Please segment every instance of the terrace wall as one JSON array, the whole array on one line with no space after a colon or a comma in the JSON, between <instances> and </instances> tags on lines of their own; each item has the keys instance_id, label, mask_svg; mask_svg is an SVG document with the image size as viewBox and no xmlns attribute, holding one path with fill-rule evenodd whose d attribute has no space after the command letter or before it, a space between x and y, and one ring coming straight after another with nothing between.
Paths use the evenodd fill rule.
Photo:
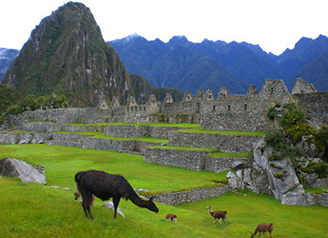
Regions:
<instances>
[{"instance_id":1,"label":"terrace wall","mask_svg":"<svg viewBox=\"0 0 328 238\"><path fill-rule=\"evenodd\" d=\"M198 133L194 133L171 131L169 134L169 145L180 146L196 147L207 148L217 148L222 151L227 152L235 153L236 152L247 152L251 151L253 147L253 143L258 141L262 138L259 136L235 135L225 134L216 134Z\"/></svg>"}]
</instances>

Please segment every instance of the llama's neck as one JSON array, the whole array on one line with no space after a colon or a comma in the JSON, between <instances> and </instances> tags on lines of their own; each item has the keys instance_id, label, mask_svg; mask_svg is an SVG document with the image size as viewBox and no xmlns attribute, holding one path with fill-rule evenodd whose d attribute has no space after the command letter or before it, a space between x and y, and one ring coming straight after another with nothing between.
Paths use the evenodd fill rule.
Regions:
<instances>
[{"instance_id":1,"label":"llama's neck","mask_svg":"<svg viewBox=\"0 0 328 238\"><path fill-rule=\"evenodd\" d=\"M140 198L137 193L133 190L134 191L130 193L129 199L136 205L140 207L147 207L147 205L148 201L146 201Z\"/></svg>"},{"instance_id":2,"label":"llama's neck","mask_svg":"<svg viewBox=\"0 0 328 238\"><path fill-rule=\"evenodd\" d=\"M208 208L209 213L212 217L213 215L213 213L211 209L212 208Z\"/></svg>"}]
</instances>

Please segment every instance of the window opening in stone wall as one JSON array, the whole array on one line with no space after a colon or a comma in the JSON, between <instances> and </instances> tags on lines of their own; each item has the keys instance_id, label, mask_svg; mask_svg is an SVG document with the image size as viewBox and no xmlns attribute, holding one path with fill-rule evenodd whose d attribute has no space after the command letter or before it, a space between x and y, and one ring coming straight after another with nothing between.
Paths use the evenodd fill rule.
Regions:
<instances>
[{"instance_id":1,"label":"window opening in stone wall","mask_svg":"<svg viewBox=\"0 0 328 238\"><path fill-rule=\"evenodd\" d=\"M215 110L215 105L213 105L213 113Z\"/></svg>"},{"instance_id":2,"label":"window opening in stone wall","mask_svg":"<svg viewBox=\"0 0 328 238\"><path fill-rule=\"evenodd\" d=\"M244 109L246 112L247 108L247 104L244 105Z\"/></svg>"},{"instance_id":3,"label":"window opening in stone wall","mask_svg":"<svg viewBox=\"0 0 328 238\"><path fill-rule=\"evenodd\" d=\"M139 106L139 110L142 111L142 106Z\"/></svg>"},{"instance_id":4,"label":"window opening in stone wall","mask_svg":"<svg viewBox=\"0 0 328 238\"><path fill-rule=\"evenodd\" d=\"M274 90L275 89L271 88L271 94L273 94Z\"/></svg>"},{"instance_id":5,"label":"window opening in stone wall","mask_svg":"<svg viewBox=\"0 0 328 238\"><path fill-rule=\"evenodd\" d=\"M133 111L133 107L131 107L131 111Z\"/></svg>"},{"instance_id":6,"label":"window opening in stone wall","mask_svg":"<svg viewBox=\"0 0 328 238\"><path fill-rule=\"evenodd\" d=\"M229 104L228 106L228 111L232 110L231 109L231 106Z\"/></svg>"},{"instance_id":7,"label":"window opening in stone wall","mask_svg":"<svg viewBox=\"0 0 328 238\"><path fill-rule=\"evenodd\" d=\"M146 111L146 106L144 106L144 111Z\"/></svg>"},{"instance_id":8,"label":"window opening in stone wall","mask_svg":"<svg viewBox=\"0 0 328 238\"><path fill-rule=\"evenodd\" d=\"M136 105L135 107L135 111L138 111L138 107Z\"/></svg>"},{"instance_id":9,"label":"window opening in stone wall","mask_svg":"<svg viewBox=\"0 0 328 238\"><path fill-rule=\"evenodd\" d=\"M211 99L211 95L209 95L209 99Z\"/></svg>"},{"instance_id":10,"label":"window opening in stone wall","mask_svg":"<svg viewBox=\"0 0 328 238\"><path fill-rule=\"evenodd\" d=\"M129 112L129 107L127 107L127 111Z\"/></svg>"}]
</instances>

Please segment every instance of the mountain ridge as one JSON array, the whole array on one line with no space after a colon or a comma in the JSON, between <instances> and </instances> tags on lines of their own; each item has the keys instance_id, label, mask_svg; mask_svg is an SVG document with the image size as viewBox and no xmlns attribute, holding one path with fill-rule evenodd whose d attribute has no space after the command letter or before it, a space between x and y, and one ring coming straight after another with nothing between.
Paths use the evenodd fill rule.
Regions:
<instances>
[{"instance_id":1,"label":"mountain ridge","mask_svg":"<svg viewBox=\"0 0 328 238\"><path fill-rule=\"evenodd\" d=\"M220 87L227 87L231 93L246 93L249 84L255 84L259 89L263 84L266 79L283 79L290 90L296 80L295 75L311 62L321 56L328 48L328 37L321 35L315 39L303 37L298 41L293 49L286 49L280 56L265 52L259 45L255 45L244 42L239 43L234 41L228 43L219 40L213 41L205 39L200 43L195 43L191 42L184 36L178 36L172 37L166 44L158 39L149 41L139 35L129 36L129 41L122 39L109 42L118 53L122 59L128 70L132 73L143 75L152 85L172 87L182 90L189 90L196 93L196 88L186 88L180 80L182 80L190 85L197 85L202 86L202 84L196 81L206 82L208 73L198 71L197 74L193 68L193 64L189 64L190 68L181 69L182 60L190 63L190 58L197 57L202 58L208 62L208 56L212 61L212 69L215 64L222 66L230 75L225 74L224 80L217 74L212 84L212 90L216 93ZM314 75L307 75L306 81L314 83L318 90L328 90L328 88L318 81ZM188 77L191 73L199 75L198 79ZM173 54L177 55L174 59L168 60L169 56ZM137 64L134 63L133 57L138 57ZM177 48L181 51L181 55L175 52ZM152 57L154 50L157 54L156 57ZM328 78L324 78L320 81L328 80ZM231 86L237 84L241 87ZM170 82L175 81L175 86ZM159 44L161 48L156 48ZM222 84L222 80L227 82Z\"/></svg>"}]
</instances>

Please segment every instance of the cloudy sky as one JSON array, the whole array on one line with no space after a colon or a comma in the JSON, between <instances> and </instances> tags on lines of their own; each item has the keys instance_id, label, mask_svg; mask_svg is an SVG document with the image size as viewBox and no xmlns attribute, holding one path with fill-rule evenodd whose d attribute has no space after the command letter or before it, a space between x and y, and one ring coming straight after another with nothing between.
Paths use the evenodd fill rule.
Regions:
<instances>
[{"instance_id":1,"label":"cloudy sky","mask_svg":"<svg viewBox=\"0 0 328 238\"><path fill-rule=\"evenodd\" d=\"M80 0L90 9L102 31L103 36L106 41L123 38L131 34L136 33L151 41L158 38L165 42L177 35L185 35L190 41L201 42L204 38L215 41L220 40L228 42L235 41L240 42L244 41L253 44L260 45L263 50L279 55L287 48L292 49L297 41L302 37L316 38L321 34L328 36L328 16L327 12L328 6L328 0L190 0ZM29 37L32 30L40 23L43 18L48 16L66 2L61 0L11 0L1 2L0 15L1 32L0 41L0 47L5 48L21 49Z\"/></svg>"}]
</instances>

